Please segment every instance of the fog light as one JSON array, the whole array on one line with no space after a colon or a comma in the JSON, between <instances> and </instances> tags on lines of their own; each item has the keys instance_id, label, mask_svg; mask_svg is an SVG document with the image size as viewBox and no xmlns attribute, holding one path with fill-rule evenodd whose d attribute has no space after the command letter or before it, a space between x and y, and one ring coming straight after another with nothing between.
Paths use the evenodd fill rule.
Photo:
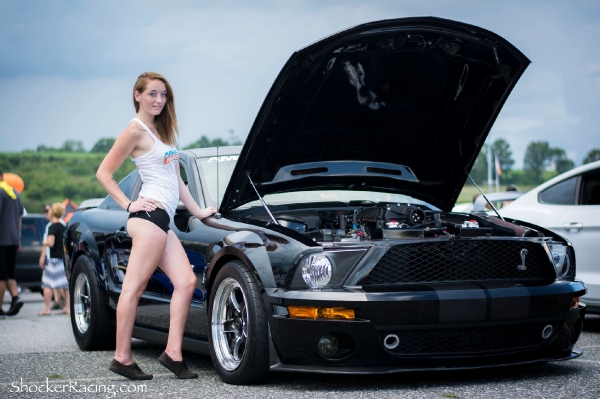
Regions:
<instances>
[{"instance_id":1,"label":"fog light","mask_svg":"<svg viewBox=\"0 0 600 399\"><path fill-rule=\"evenodd\" d=\"M318 347L321 354L326 357L330 357L334 356L337 351L339 347L338 340L336 336L332 334L326 334L319 340Z\"/></svg>"},{"instance_id":2,"label":"fog light","mask_svg":"<svg viewBox=\"0 0 600 399\"><path fill-rule=\"evenodd\" d=\"M314 319L318 318L329 319L342 319L351 320L355 319L355 314L354 310L341 307L326 308L305 306L288 306L287 309L291 318L310 318Z\"/></svg>"},{"instance_id":3,"label":"fog light","mask_svg":"<svg viewBox=\"0 0 600 399\"><path fill-rule=\"evenodd\" d=\"M572 301L571 307L572 311L573 309L577 309L579 305L580 298L578 297L574 297Z\"/></svg>"}]
</instances>

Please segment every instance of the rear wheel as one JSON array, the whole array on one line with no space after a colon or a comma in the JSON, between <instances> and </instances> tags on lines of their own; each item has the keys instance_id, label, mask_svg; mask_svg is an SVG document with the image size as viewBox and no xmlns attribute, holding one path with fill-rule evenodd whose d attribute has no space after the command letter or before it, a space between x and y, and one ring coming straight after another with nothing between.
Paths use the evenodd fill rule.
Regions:
<instances>
[{"instance_id":1,"label":"rear wheel","mask_svg":"<svg viewBox=\"0 0 600 399\"><path fill-rule=\"evenodd\" d=\"M269 369L268 323L259 288L254 277L247 267L240 261L233 261L226 264L218 273L212 288L209 303L209 317L211 321L211 331L209 338L211 355L218 374L224 382L232 384L250 384L260 382L267 377Z\"/></svg>"},{"instance_id":2,"label":"rear wheel","mask_svg":"<svg viewBox=\"0 0 600 399\"><path fill-rule=\"evenodd\" d=\"M116 330L112 322L101 291L99 287L89 259L85 256L80 256L77 261L71 275L70 286L71 321L74 337L81 350L99 350L115 348Z\"/></svg>"}]
</instances>

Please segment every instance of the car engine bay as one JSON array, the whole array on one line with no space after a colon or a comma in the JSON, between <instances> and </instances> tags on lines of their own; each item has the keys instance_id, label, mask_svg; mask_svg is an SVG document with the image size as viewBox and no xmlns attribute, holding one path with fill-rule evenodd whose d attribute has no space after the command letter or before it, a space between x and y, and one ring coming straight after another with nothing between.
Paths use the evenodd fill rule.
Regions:
<instances>
[{"instance_id":1,"label":"car engine bay","mask_svg":"<svg viewBox=\"0 0 600 399\"><path fill-rule=\"evenodd\" d=\"M368 202L355 206L351 203L344 207L318 207L314 204L308 205L303 209L279 209L275 206L271 213L279 225L300 233L316 242L352 242L382 239L419 239L435 237L458 238L489 237L539 237L544 235L531 228L514 224L496 217L485 214L466 214L446 212L431 209L423 205L395 203L374 203ZM247 209L243 217L268 222L273 220L264 210L255 213Z\"/></svg>"}]
</instances>

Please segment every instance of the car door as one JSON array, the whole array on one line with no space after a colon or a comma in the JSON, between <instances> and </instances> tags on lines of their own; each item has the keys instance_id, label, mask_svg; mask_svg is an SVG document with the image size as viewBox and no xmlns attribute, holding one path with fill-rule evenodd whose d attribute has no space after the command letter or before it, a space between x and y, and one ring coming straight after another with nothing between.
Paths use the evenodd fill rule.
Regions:
<instances>
[{"instance_id":1,"label":"car door","mask_svg":"<svg viewBox=\"0 0 600 399\"><path fill-rule=\"evenodd\" d=\"M15 269L17 284L22 287L27 287L36 289L41 286L41 280L42 270L39 265L39 260L42 249L42 242L45 226L47 222L45 218L39 215L33 216L22 216L21 243L21 249L17 252L16 265Z\"/></svg>"},{"instance_id":2,"label":"car door","mask_svg":"<svg viewBox=\"0 0 600 399\"><path fill-rule=\"evenodd\" d=\"M577 277L584 281L589 289L584 299L589 306L600 307L600 249L600 171L591 172L578 177L575 192L575 204L566 206L554 230L572 242L576 253Z\"/></svg>"}]
</instances>

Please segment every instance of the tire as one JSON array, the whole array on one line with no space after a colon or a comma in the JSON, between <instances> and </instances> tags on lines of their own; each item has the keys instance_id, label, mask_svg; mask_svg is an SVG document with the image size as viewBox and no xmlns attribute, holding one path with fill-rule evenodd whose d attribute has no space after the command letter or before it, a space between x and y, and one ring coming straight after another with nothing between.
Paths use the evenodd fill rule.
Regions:
<instances>
[{"instance_id":1,"label":"tire","mask_svg":"<svg viewBox=\"0 0 600 399\"><path fill-rule=\"evenodd\" d=\"M211 356L219 377L226 383L239 385L258 383L266 379L269 371L269 340L267 315L263 303L260 290L253 275L241 261L233 261L226 264L219 272L212 287L209 302L209 319L211 323L211 330L209 334L209 340Z\"/></svg>"},{"instance_id":2,"label":"tire","mask_svg":"<svg viewBox=\"0 0 600 399\"><path fill-rule=\"evenodd\" d=\"M69 293L70 297L70 308L72 329L76 341L80 349L89 351L114 349L116 340L116 328L112 321L96 278L96 274L93 270L89 259L85 256L80 256L76 262L71 276Z\"/></svg>"}]
</instances>

